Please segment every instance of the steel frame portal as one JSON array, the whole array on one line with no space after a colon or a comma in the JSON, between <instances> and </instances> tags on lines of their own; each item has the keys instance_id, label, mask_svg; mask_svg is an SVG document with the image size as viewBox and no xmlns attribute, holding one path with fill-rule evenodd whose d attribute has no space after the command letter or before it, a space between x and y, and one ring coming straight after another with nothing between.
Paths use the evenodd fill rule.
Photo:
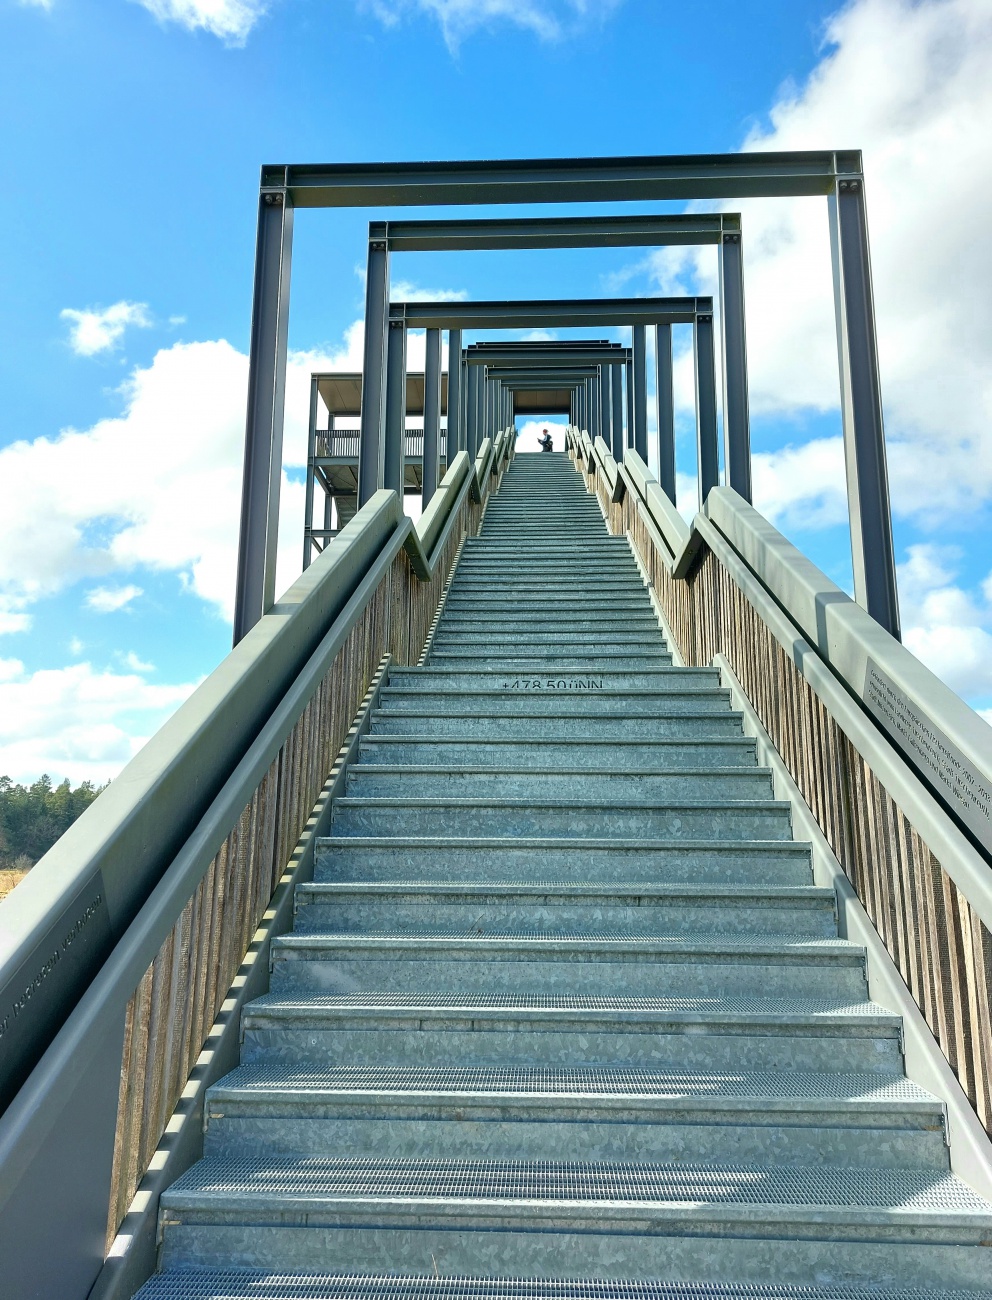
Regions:
<instances>
[{"instance_id":1,"label":"steel frame portal","mask_svg":"<svg viewBox=\"0 0 992 1300\"><path fill-rule=\"evenodd\" d=\"M234 637L237 642L272 603L282 443L293 213L299 207L372 207L552 203L609 203L819 195L827 198L833 268L842 412L856 598L894 637L900 635L861 152L846 150L576 159L263 166L261 175L249 373L246 445ZM366 305L385 316L388 292L387 249L370 262ZM386 357L373 346L365 382L380 383ZM734 307L734 293L720 286L727 306Z\"/></svg>"},{"instance_id":2,"label":"steel frame portal","mask_svg":"<svg viewBox=\"0 0 992 1300\"><path fill-rule=\"evenodd\" d=\"M632 354L636 356L640 338L640 362L636 367L626 358L628 393L628 442L646 463L648 459L644 349L645 325L689 324L693 325L697 416L697 462L700 506L719 481L719 457L713 334L713 303L710 297L676 297L475 302L397 302L388 305L387 317L389 334L402 322L408 328L505 329L632 325L634 338ZM475 414L479 399L470 396L484 390L485 382L473 379L472 368L466 361L470 397L466 447L473 456L482 438L485 419ZM372 421L360 440L359 455L365 458L365 470L360 463L359 483L372 476L372 465L380 465L381 440L376 437L377 422ZM578 397L583 421L599 433L601 399L591 391ZM659 411L659 435L664 428L671 432L671 446L660 450L660 461L674 465L674 417L663 420ZM674 502L674 467L671 474L671 498ZM561 350L569 345L560 341L556 346ZM453 368L449 343L449 371ZM366 500L359 494L359 507ZM451 422L449 405L449 439ZM547 344L536 345L547 350Z\"/></svg>"}]
</instances>

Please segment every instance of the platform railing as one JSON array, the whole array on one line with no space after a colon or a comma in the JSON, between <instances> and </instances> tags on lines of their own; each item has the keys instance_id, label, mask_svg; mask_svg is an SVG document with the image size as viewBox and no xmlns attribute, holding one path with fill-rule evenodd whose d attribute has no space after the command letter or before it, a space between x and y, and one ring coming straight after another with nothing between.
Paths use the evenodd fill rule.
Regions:
<instances>
[{"instance_id":1,"label":"platform railing","mask_svg":"<svg viewBox=\"0 0 992 1300\"><path fill-rule=\"evenodd\" d=\"M315 455L317 459L331 458L357 460L359 455L359 429L317 429L315 433ZM422 428L407 428L405 435L404 453L406 458L419 459L423 458L424 432ZM439 434L438 443L438 454L441 459L445 459L447 437L446 430L442 429Z\"/></svg>"},{"instance_id":2,"label":"platform railing","mask_svg":"<svg viewBox=\"0 0 992 1300\"><path fill-rule=\"evenodd\" d=\"M380 490L0 906L0 1081L7 1109L0 1119L0 1293L77 1300L92 1294L131 1294L114 1283L123 1270L138 1278L154 1261L155 1190L164 1165L173 1178L198 1155L199 1125L182 1106L237 1059L237 1011L246 992L264 992L265 952L277 911L288 926L293 872L306 871L313 838L329 808L328 775L355 726L356 714L385 665L418 662L461 541L476 532L488 497L513 454L513 437L507 431L484 443L474 464L460 452L416 526L404 515L398 494ZM133 1228L114 1239L126 1214Z\"/></svg>"},{"instance_id":3,"label":"platform railing","mask_svg":"<svg viewBox=\"0 0 992 1300\"><path fill-rule=\"evenodd\" d=\"M599 500L611 533L629 536L678 655L686 665L718 665L776 751L823 838L912 998L906 1018L937 1045L971 1108L951 1106L951 1127L964 1174L989 1189L992 1122L992 729L730 488L716 488L688 526L639 456L629 449L619 466L603 441L573 428L566 435L569 454ZM907 1052L928 1046L907 1037ZM840 881L841 924L847 892Z\"/></svg>"}]
</instances>

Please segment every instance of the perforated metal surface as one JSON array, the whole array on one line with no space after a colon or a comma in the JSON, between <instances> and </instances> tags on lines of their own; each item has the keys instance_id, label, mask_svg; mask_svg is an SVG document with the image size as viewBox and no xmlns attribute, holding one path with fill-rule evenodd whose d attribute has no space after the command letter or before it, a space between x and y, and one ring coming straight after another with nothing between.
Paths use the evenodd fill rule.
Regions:
<instances>
[{"instance_id":1,"label":"perforated metal surface","mask_svg":"<svg viewBox=\"0 0 992 1300\"><path fill-rule=\"evenodd\" d=\"M744 1204L886 1208L944 1213L987 1215L991 1207L965 1184L949 1174L913 1169L805 1168L657 1163L375 1158L249 1157L227 1161L204 1160L183 1175L162 1202L181 1206L184 1192L225 1196L298 1199L329 1198L406 1198L418 1200L526 1201L579 1203Z\"/></svg>"},{"instance_id":2,"label":"perforated metal surface","mask_svg":"<svg viewBox=\"0 0 992 1300\"><path fill-rule=\"evenodd\" d=\"M238 1067L221 1082L223 1090L305 1093L368 1091L377 1095L388 1092L444 1094L487 1093L605 1095L694 1098L708 1097L853 1099L885 1101L932 1100L922 1089L895 1073L731 1072L673 1071L616 1068L510 1067L338 1067L321 1070L264 1064Z\"/></svg>"},{"instance_id":3,"label":"perforated metal surface","mask_svg":"<svg viewBox=\"0 0 992 1300\"><path fill-rule=\"evenodd\" d=\"M702 1283L669 1283L649 1281L462 1277L443 1277L335 1274L292 1275L232 1270L217 1273L198 1271L172 1273L153 1278L139 1294L139 1300L992 1300L992 1292L937 1291L925 1288L823 1287L752 1285L731 1286Z\"/></svg>"},{"instance_id":4,"label":"perforated metal surface","mask_svg":"<svg viewBox=\"0 0 992 1300\"><path fill-rule=\"evenodd\" d=\"M299 999L269 997L261 999L250 1005L260 1008L275 1003L305 1007L421 1010L508 1011L549 1010L627 1012L715 1013L730 1016L765 1015L814 1015L887 1016L891 1014L875 1003L845 1000L678 997L602 997L559 994L462 994L426 992L382 993L370 992L334 995L313 993Z\"/></svg>"},{"instance_id":5,"label":"perforated metal surface","mask_svg":"<svg viewBox=\"0 0 992 1300\"><path fill-rule=\"evenodd\" d=\"M761 952L785 946L796 946L806 951L855 952L857 947L837 938L818 938L792 933L769 933L757 938L745 938L708 931L665 933L639 927L621 930L591 930L507 929L481 926L448 928L435 926L429 928L409 927L402 930L368 929L338 932L323 930L290 937L289 941L313 947L322 941L358 943L375 940L408 943L478 940L496 943L542 942L561 947L566 945L667 946L688 949L694 947L717 948L731 952Z\"/></svg>"}]
</instances>

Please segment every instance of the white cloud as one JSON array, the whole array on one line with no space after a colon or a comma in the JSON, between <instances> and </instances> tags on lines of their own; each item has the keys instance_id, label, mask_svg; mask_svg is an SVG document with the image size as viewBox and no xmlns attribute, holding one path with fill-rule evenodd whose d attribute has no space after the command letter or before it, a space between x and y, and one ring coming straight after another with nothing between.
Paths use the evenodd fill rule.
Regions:
<instances>
[{"instance_id":1,"label":"white cloud","mask_svg":"<svg viewBox=\"0 0 992 1300\"><path fill-rule=\"evenodd\" d=\"M73 783L87 779L102 782L114 776L194 688L195 684L151 685L138 675L99 671L87 663L27 673L18 660L0 660L0 771L18 781L32 781L46 771L57 781L67 776Z\"/></svg>"},{"instance_id":2,"label":"white cloud","mask_svg":"<svg viewBox=\"0 0 992 1300\"><path fill-rule=\"evenodd\" d=\"M85 644L80 638L73 636L70 640L68 648L71 655L75 658L81 657L85 649Z\"/></svg>"},{"instance_id":3,"label":"white cloud","mask_svg":"<svg viewBox=\"0 0 992 1300\"><path fill-rule=\"evenodd\" d=\"M139 587L132 584L119 587L100 587L91 589L86 595L86 605L97 612L104 613L116 612L124 607L143 594L143 590Z\"/></svg>"},{"instance_id":4,"label":"white cloud","mask_svg":"<svg viewBox=\"0 0 992 1300\"><path fill-rule=\"evenodd\" d=\"M894 511L930 527L992 500L992 370L992 303L985 289L992 278L992 247L977 216L992 204L992 170L974 163L985 155L992 112L992 8L986 0L859 0L842 8L827 24L824 55L805 85L784 89L764 129L751 133L746 149L789 150L855 146L863 149L880 355ZM839 403L826 201L821 199L735 201L723 205L743 213L750 398L755 414L835 411ZM648 257L652 283L660 292L716 291L713 251L672 249Z\"/></svg>"},{"instance_id":5,"label":"white cloud","mask_svg":"<svg viewBox=\"0 0 992 1300\"><path fill-rule=\"evenodd\" d=\"M752 458L753 496L755 508L773 523L787 531L795 529L817 529L847 522L848 512L842 442L839 438L815 439L800 446L789 446L774 453L755 453Z\"/></svg>"},{"instance_id":6,"label":"white cloud","mask_svg":"<svg viewBox=\"0 0 992 1300\"><path fill-rule=\"evenodd\" d=\"M451 302L465 301L469 296L465 289L457 290L438 288L422 288L413 282L405 280L391 281L390 290L390 301L405 301L409 302L422 301Z\"/></svg>"},{"instance_id":7,"label":"white cloud","mask_svg":"<svg viewBox=\"0 0 992 1300\"><path fill-rule=\"evenodd\" d=\"M23 611L23 605L27 602L14 597L6 597L0 591L0 635L19 633L29 631L32 621L31 616Z\"/></svg>"},{"instance_id":8,"label":"white cloud","mask_svg":"<svg viewBox=\"0 0 992 1300\"><path fill-rule=\"evenodd\" d=\"M17 659L11 658L0 658L0 682L4 682L16 679L23 674L24 668L23 662Z\"/></svg>"},{"instance_id":9,"label":"white cloud","mask_svg":"<svg viewBox=\"0 0 992 1300\"><path fill-rule=\"evenodd\" d=\"M503 23L519 27L548 42L555 42L576 34L593 21L603 21L623 0L362 0L362 6L388 27L394 26L406 17L424 15L438 22L449 49L456 49L461 40L481 28L490 30Z\"/></svg>"},{"instance_id":10,"label":"white cloud","mask_svg":"<svg viewBox=\"0 0 992 1300\"><path fill-rule=\"evenodd\" d=\"M105 309L78 310L69 308L63 309L60 314L60 318L70 322L70 346L77 355L92 356L114 349L120 341L128 325L146 329L152 324L147 304L127 302L123 300Z\"/></svg>"},{"instance_id":11,"label":"white cloud","mask_svg":"<svg viewBox=\"0 0 992 1300\"><path fill-rule=\"evenodd\" d=\"M174 345L157 353L150 366L137 368L121 390L123 413L82 431L68 428L55 437L18 442L0 449L0 633L26 630L30 623L30 605L85 578L105 579L88 596L90 607L105 611L121 607L140 592L134 573L142 568L176 573L188 592L214 605L225 618L232 614L240 509L248 359L224 340ZM310 371L361 370L363 326L360 320L348 328L341 348L290 353L287 368L284 461L292 469L306 466ZM302 562L304 485L283 475L277 585L281 592L299 574ZM411 336L411 369L416 365L418 340ZM150 479L147 466L153 456L157 472ZM105 581L118 573L125 582Z\"/></svg>"},{"instance_id":12,"label":"white cloud","mask_svg":"<svg viewBox=\"0 0 992 1300\"><path fill-rule=\"evenodd\" d=\"M898 571L904 642L934 673L965 698L979 699L992 695L992 600L989 592L980 588L971 593L955 583L961 554L956 548L924 543L908 547L908 560Z\"/></svg>"},{"instance_id":13,"label":"white cloud","mask_svg":"<svg viewBox=\"0 0 992 1300\"><path fill-rule=\"evenodd\" d=\"M125 667L129 668L134 672L143 674L155 671L155 665L149 662L142 660L135 652L131 651L121 656L121 660Z\"/></svg>"},{"instance_id":14,"label":"white cloud","mask_svg":"<svg viewBox=\"0 0 992 1300\"><path fill-rule=\"evenodd\" d=\"M565 424L549 420L540 421L534 420L524 420L518 423L518 436L516 442L516 453L540 453L538 440L546 429L551 433L554 452L564 451Z\"/></svg>"},{"instance_id":15,"label":"white cloud","mask_svg":"<svg viewBox=\"0 0 992 1300\"><path fill-rule=\"evenodd\" d=\"M41 9L47 12L50 11L53 5L53 0L18 0L20 7L32 7Z\"/></svg>"},{"instance_id":16,"label":"white cloud","mask_svg":"<svg viewBox=\"0 0 992 1300\"><path fill-rule=\"evenodd\" d=\"M267 6L262 0L136 0L162 24L175 23L189 31L204 30L222 40L226 46L242 47L253 27L266 12Z\"/></svg>"}]
</instances>

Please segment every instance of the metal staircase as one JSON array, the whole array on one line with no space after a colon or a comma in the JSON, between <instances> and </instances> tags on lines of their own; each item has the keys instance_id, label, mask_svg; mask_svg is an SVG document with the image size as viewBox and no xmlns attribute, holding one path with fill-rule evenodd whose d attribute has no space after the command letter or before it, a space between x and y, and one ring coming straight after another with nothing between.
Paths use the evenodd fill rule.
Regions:
<instances>
[{"instance_id":1,"label":"metal staircase","mask_svg":"<svg viewBox=\"0 0 992 1300\"><path fill-rule=\"evenodd\" d=\"M931 1295L992 1287L992 1207L950 1171L942 1104L904 1074L900 1018L869 1001L863 948L838 936L833 889L814 886L809 846L793 840L791 804L777 798L715 668L675 667L627 538L608 535L599 504L565 456L518 456L488 506L480 536L466 539L422 667L393 668L320 848L314 880L297 888L295 929L272 942L271 990L245 1009L241 1064L207 1094L205 1156L161 1196L161 1270L138 1294L147 1300L654 1300Z\"/></svg>"}]
</instances>

